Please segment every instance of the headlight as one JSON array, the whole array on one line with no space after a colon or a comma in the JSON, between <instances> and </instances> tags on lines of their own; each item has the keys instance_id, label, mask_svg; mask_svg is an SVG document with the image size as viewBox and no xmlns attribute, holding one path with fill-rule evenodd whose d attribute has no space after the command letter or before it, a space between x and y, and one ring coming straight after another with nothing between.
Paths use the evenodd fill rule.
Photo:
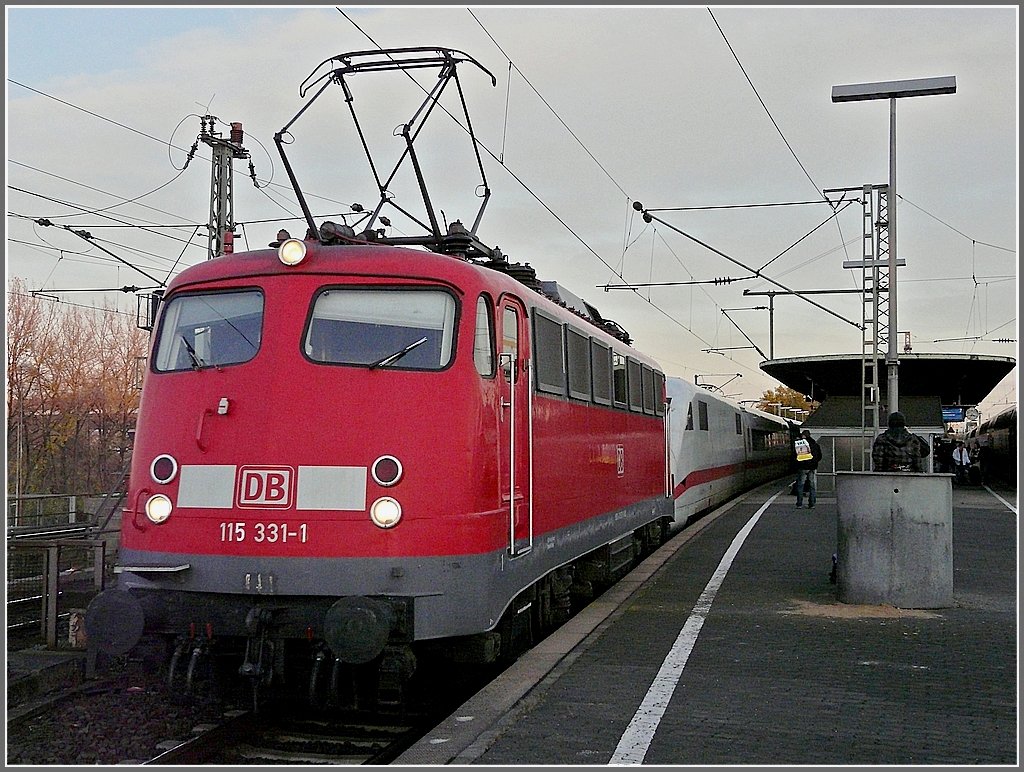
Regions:
<instances>
[{"instance_id":1,"label":"headlight","mask_svg":"<svg viewBox=\"0 0 1024 772\"><path fill-rule=\"evenodd\" d=\"M375 482L384 487L389 487L398 483L402 477L403 469L401 462L395 456L385 455L375 460L371 467L371 475Z\"/></svg>"},{"instance_id":2,"label":"headlight","mask_svg":"<svg viewBox=\"0 0 1024 772\"><path fill-rule=\"evenodd\" d=\"M172 481L176 476L178 469L178 463L173 457L167 454L163 454L155 458L152 463L150 468L151 478L156 482L162 484L166 484Z\"/></svg>"},{"instance_id":3,"label":"headlight","mask_svg":"<svg viewBox=\"0 0 1024 772\"><path fill-rule=\"evenodd\" d=\"M393 527L398 523L401 518L402 513L401 506L398 501L390 497L382 497L373 502L370 508L370 516L373 523L379 527L385 529Z\"/></svg>"},{"instance_id":4,"label":"headlight","mask_svg":"<svg viewBox=\"0 0 1024 772\"><path fill-rule=\"evenodd\" d=\"M162 494L155 494L148 499L145 505L145 512L148 519L153 523L158 524L162 523L168 519L172 511L172 504L169 498Z\"/></svg>"},{"instance_id":5,"label":"headlight","mask_svg":"<svg viewBox=\"0 0 1024 772\"><path fill-rule=\"evenodd\" d=\"M278 249L278 255L281 262L288 266L293 266L298 264L306 257L306 244L301 240L292 238L286 240L281 243Z\"/></svg>"}]
</instances>

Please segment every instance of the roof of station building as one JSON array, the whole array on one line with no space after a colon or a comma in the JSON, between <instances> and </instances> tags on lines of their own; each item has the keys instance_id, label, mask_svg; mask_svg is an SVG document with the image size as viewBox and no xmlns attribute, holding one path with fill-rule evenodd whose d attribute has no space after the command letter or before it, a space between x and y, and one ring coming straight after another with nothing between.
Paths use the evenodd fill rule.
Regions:
<instances>
[{"instance_id":1,"label":"roof of station building","mask_svg":"<svg viewBox=\"0 0 1024 772\"><path fill-rule=\"evenodd\" d=\"M1011 357L975 354L933 354L901 353L898 358L898 394L909 396L937 396L943 405L975 405L982 401L1015 366L1017 362ZM862 356L855 354L836 354L771 360L760 363L761 370L789 387L822 402L833 396L861 396ZM879 363L878 379L883 399L887 390L887 370L884 359Z\"/></svg>"}]
</instances>

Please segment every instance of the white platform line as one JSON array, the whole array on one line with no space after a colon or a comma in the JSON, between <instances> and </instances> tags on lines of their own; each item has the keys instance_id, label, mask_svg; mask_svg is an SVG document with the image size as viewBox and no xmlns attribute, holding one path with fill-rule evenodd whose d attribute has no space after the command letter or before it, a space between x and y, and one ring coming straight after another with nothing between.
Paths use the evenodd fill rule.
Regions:
<instances>
[{"instance_id":1,"label":"white platform line","mask_svg":"<svg viewBox=\"0 0 1024 772\"><path fill-rule=\"evenodd\" d=\"M608 763L612 765L642 764L661 719L667 707L715 597L738 551L762 514L783 491L779 491L764 503L737 534L702 593L685 623L646 695L620 740L616 749Z\"/></svg>"},{"instance_id":2,"label":"white platform line","mask_svg":"<svg viewBox=\"0 0 1024 772\"><path fill-rule=\"evenodd\" d=\"M990 494L996 498L1015 514L1019 514L1017 508L1012 505L996 493L990 488L986 485L987 486L983 486Z\"/></svg>"}]
</instances>

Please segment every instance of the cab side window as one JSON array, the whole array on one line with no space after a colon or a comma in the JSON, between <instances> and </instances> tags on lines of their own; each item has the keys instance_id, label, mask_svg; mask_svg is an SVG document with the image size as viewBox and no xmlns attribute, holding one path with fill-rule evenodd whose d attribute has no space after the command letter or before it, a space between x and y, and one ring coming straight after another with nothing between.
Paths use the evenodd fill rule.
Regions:
<instances>
[{"instance_id":1,"label":"cab side window","mask_svg":"<svg viewBox=\"0 0 1024 772\"><path fill-rule=\"evenodd\" d=\"M481 295L477 301L473 356L476 369L482 376L489 377L494 375L495 371L493 312L486 296Z\"/></svg>"}]
</instances>

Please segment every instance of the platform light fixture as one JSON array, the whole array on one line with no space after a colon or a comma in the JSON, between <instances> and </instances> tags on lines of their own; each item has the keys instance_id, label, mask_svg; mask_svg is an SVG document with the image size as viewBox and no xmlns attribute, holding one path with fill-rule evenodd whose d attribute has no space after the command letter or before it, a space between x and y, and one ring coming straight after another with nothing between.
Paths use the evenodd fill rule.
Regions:
<instances>
[{"instance_id":1,"label":"platform light fixture","mask_svg":"<svg viewBox=\"0 0 1024 772\"><path fill-rule=\"evenodd\" d=\"M890 103L890 145L888 199L889 213L888 233L889 237L889 324L888 349L886 358L888 375L888 412L898 411L898 377L897 320L897 239L896 216L897 200L896 177L896 99L907 97L956 93L955 75L906 80L840 85L832 86L832 102L843 102L888 99Z\"/></svg>"}]
</instances>

